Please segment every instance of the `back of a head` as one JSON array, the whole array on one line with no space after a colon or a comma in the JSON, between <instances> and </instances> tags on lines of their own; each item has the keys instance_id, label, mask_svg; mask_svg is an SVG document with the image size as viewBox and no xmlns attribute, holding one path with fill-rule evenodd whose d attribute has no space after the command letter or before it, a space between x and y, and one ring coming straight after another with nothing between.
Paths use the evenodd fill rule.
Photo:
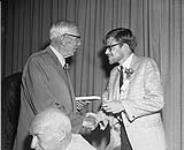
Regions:
<instances>
[{"instance_id":1,"label":"back of a head","mask_svg":"<svg viewBox=\"0 0 184 150\"><path fill-rule=\"evenodd\" d=\"M53 132L58 130L62 130L66 132L66 134L69 133L71 133L71 124L69 118L62 112L58 109L56 108L48 108L46 109L40 113L36 115L33 121L32 120L31 130L39 129L37 130L41 129L40 128L53 131Z\"/></svg>"},{"instance_id":2,"label":"back of a head","mask_svg":"<svg viewBox=\"0 0 184 150\"><path fill-rule=\"evenodd\" d=\"M71 35L73 31L78 31L77 27L73 22L65 21L59 21L54 24L52 26L50 30L50 40L52 41L54 39L67 33L71 33Z\"/></svg>"}]
</instances>

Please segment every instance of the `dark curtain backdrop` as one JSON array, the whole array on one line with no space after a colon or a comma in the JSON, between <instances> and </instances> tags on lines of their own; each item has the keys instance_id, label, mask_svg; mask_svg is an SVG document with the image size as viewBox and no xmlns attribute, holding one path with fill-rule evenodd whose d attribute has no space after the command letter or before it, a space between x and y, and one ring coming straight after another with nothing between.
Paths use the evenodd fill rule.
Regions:
<instances>
[{"instance_id":1,"label":"dark curtain backdrop","mask_svg":"<svg viewBox=\"0 0 184 150\"><path fill-rule=\"evenodd\" d=\"M2 69L2 78L17 72L22 71L24 65L29 55L39 50L48 43L48 31L51 23L60 20L68 20L76 22L79 27L82 39L82 44L78 51L74 57L70 72L75 90L77 96L86 95L101 95L108 77L108 72L111 68L106 68L107 63L102 50L103 45L102 40L106 32L114 28L121 26L131 28L137 38L138 46L135 51L137 54L154 58L160 67L165 94L165 107L163 111L163 118L169 150L180 150L184 149L184 109L184 88L183 86L184 78L184 6L184 0L6 0L7 6L6 13L5 29L3 26ZM88 109L95 111L98 104L94 102Z\"/></svg>"}]
</instances>

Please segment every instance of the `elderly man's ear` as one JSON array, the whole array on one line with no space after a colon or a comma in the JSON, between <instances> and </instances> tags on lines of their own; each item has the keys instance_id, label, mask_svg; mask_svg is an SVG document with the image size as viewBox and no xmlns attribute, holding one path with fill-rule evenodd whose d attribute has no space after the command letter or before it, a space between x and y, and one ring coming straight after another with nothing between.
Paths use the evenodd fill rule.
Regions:
<instances>
[{"instance_id":1,"label":"elderly man's ear","mask_svg":"<svg viewBox=\"0 0 184 150\"><path fill-rule=\"evenodd\" d=\"M63 35L59 37L61 39L59 39L62 43L64 45L67 43L69 43L67 42L71 40L67 38Z\"/></svg>"},{"instance_id":2,"label":"elderly man's ear","mask_svg":"<svg viewBox=\"0 0 184 150\"><path fill-rule=\"evenodd\" d=\"M63 141L63 140L66 136L66 132L62 130L60 130L59 132L58 130L59 140L59 141Z\"/></svg>"},{"instance_id":3,"label":"elderly man's ear","mask_svg":"<svg viewBox=\"0 0 184 150\"><path fill-rule=\"evenodd\" d=\"M64 45L65 45L67 40L65 40L67 39L63 37L65 36L60 36L59 38L61 39L59 39L63 46Z\"/></svg>"}]
</instances>

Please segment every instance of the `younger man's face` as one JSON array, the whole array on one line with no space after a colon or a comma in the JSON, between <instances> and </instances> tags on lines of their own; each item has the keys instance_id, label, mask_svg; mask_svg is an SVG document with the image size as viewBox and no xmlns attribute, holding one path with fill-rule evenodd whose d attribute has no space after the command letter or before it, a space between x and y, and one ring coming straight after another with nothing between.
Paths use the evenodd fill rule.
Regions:
<instances>
[{"instance_id":1,"label":"younger man's face","mask_svg":"<svg viewBox=\"0 0 184 150\"><path fill-rule=\"evenodd\" d=\"M108 49L107 47L105 54L108 56L109 64L113 64L118 62L122 59L124 58L124 53L125 49L123 45L122 47L113 37L111 37L107 39L107 45Z\"/></svg>"}]
</instances>

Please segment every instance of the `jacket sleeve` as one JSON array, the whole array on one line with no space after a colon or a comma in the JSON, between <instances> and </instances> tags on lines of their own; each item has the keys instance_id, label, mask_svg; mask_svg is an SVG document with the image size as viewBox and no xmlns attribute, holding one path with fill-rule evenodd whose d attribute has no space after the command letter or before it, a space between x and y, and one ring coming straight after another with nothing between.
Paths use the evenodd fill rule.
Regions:
<instances>
[{"instance_id":1,"label":"jacket sleeve","mask_svg":"<svg viewBox=\"0 0 184 150\"><path fill-rule=\"evenodd\" d=\"M155 61L151 59L147 59L145 66L142 67L145 67L143 76L142 78L143 86L142 90L140 89L135 90L134 92L138 92L142 95L144 95L139 98L134 97L134 99L127 99L123 101L122 100L122 104L125 109L125 113L129 120L132 121L135 119L140 117L158 112L163 108L164 104L163 95L163 91L161 83L160 74L159 70Z\"/></svg>"}]
</instances>

